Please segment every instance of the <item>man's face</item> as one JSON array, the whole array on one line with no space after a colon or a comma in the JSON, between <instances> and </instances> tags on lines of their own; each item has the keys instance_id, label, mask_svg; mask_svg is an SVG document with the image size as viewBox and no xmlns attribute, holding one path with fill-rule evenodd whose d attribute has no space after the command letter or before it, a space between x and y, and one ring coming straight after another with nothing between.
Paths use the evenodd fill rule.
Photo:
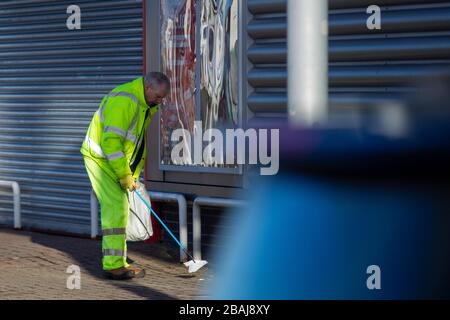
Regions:
<instances>
[{"instance_id":1,"label":"man's face","mask_svg":"<svg viewBox=\"0 0 450 320\"><path fill-rule=\"evenodd\" d=\"M169 88L164 84L153 84L145 88L145 96L146 100L149 105L154 105L154 104L158 105L162 103L164 99L167 95L169 91Z\"/></svg>"}]
</instances>

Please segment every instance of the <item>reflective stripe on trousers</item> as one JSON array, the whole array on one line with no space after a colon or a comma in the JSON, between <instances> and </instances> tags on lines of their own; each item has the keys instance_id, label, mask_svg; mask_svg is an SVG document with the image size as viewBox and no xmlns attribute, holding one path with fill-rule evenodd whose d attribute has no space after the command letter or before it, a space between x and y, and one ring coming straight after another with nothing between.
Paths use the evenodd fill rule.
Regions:
<instances>
[{"instance_id":1,"label":"reflective stripe on trousers","mask_svg":"<svg viewBox=\"0 0 450 320\"><path fill-rule=\"evenodd\" d=\"M126 233L126 228L109 228L111 229L106 229L102 230L102 234L103 236L118 235L125 235Z\"/></svg>"},{"instance_id":2,"label":"reflective stripe on trousers","mask_svg":"<svg viewBox=\"0 0 450 320\"><path fill-rule=\"evenodd\" d=\"M103 249L103 256L111 256L126 257L126 251L114 249Z\"/></svg>"}]
</instances>

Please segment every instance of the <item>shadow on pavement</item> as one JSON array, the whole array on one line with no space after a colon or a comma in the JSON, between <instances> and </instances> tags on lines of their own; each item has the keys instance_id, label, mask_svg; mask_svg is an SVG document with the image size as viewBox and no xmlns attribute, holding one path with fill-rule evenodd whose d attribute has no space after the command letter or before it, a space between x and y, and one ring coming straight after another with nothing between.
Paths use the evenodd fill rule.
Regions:
<instances>
[{"instance_id":1,"label":"shadow on pavement","mask_svg":"<svg viewBox=\"0 0 450 320\"><path fill-rule=\"evenodd\" d=\"M176 298L153 289L137 282L139 280L119 281L109 280L104 278L101 266L101 240L93 240L73 237L54 235L35 233L30 233L29 235L32 242L41 245L52 248L70 255L77 264L91 275L98 279L109 281L117 287L131 292L142 297L152 300L174 300ZM164 249L152 250L152 256L167 262L177 263L169 256L163 257ZM144 246L147 244L134 244L129 245L132 257L135 249L145 255L151 251ZM151 273L151 270L146 271Z\"/></svg>"}]
</instances>

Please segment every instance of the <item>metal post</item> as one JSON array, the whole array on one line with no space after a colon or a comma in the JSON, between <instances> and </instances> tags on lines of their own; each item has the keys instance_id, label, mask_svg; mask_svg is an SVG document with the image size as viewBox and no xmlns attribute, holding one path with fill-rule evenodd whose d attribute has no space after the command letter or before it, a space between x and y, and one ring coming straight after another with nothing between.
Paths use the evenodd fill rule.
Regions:
<instances>
[{"instance_id":1,"label":"metal post","mask_svg":"<svg viewBox=\"0 0 450 320\"><path fill-rule=\"evenodd\" d=\"M311 126L325 122L327 117L328 101L328 0L288 0L287 14L288 18L288 99L289 121L294 126Z\"/></svg>"},{"instance_id":2,"label":"metal post","mask_svg":"<svg viewBox=\"0 0 450 320\"><path fill-rule=\"evenodd\" d=\"M21 224L21 195L20 188L18 183L14 181L0 181L0 186L5 187L9 187L12 189L13 193L14 223L14 228L17 229L21 229L22 225Z\"/></svg>"}]
</instances>

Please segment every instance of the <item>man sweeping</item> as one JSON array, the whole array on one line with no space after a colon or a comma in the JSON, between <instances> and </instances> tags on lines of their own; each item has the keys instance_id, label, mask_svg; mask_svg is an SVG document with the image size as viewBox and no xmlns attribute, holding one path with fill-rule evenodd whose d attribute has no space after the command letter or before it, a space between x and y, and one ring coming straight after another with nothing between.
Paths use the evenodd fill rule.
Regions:
<instances>
[{"instance_id":1,"label":"man sweeping","mask_svg":"<svg viewBox=\"0 0 450 320\"><path fill-rule=\"evenodd\" d=\"M144 166L146 155L146 129L150 122L152 117L158 110L158 106L166 96L170 89L169 79L162 73L152 72L143 77L138 78L133 81L118 86L102 99L99 109L95 112L80 151L83 155L86 169L94 191L100 203L101 211L103 269L108 278L119 280L145 276L145 270L133 266L127 263L126 250L126 231L129 206L127 192L135 190L137 181Z\"/></svg>"}]
</instances>

